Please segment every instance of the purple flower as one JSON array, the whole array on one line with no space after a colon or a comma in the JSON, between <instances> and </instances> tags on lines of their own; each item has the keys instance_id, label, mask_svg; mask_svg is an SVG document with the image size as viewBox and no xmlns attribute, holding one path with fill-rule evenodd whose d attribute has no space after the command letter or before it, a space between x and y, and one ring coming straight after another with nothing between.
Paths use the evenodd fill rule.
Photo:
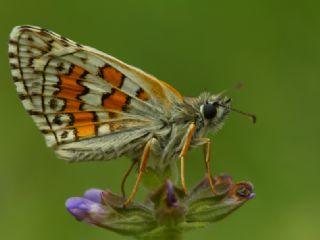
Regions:
<instances>
[{"instance_id":1,"label":"purple flower","mask_svg":"<svg viewBox=\"0 0 320 240\"><path fill-rule=\"evenodd\" d=\"M91 188L93 189L88 189L84 194L84 198L85 198L92 201L97 203L101 203L102 199L102 195L103 191L99 189Z\"/></svg>"},{"instance_id":2,"label":"purple flower","mask_svg":"<svg viewBox=\"0 0 320 240\"><path fill-rule=\"evenodd\" d=\"M166 198L167 206L170 207L177 207L178 205L178 201L175 195L175 191L173 183L171 181L167 181L166 184Z\"/></svg>"},{"instance_id":3,"label":"purple flower","mask_svg":"<svg viewBox=\"0 0 320 240\"><path fill-rule=\"evenodd\" d=\"M96 224L102 221L106 216L108 212L106 207L100 204L101 202L101 198L102 190L94 189L89 189L89 190L85 192L84 197L72 197L67 200L65 204L66 207L69 212L79 221L83 221L92 224Z\"/></svg>"}]
</instances>

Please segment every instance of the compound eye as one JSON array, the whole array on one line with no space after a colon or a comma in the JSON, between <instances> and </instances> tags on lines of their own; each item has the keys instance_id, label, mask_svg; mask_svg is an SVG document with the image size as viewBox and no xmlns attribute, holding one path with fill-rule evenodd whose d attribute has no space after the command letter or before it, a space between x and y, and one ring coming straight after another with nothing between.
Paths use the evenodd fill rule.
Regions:
<instances>
[{"instance_id":1,"label":"compound eye","mask_svg":"<svg viewBox=\"0 0 320 240\"><path fill-rule=\"evenodd\" d=\"M207 119L211 119L215 117L217 113L217 108L216 104L212 103L207 103L203 105L203 109L202 109L204 117Z\"/></svg>"}]
</instances>

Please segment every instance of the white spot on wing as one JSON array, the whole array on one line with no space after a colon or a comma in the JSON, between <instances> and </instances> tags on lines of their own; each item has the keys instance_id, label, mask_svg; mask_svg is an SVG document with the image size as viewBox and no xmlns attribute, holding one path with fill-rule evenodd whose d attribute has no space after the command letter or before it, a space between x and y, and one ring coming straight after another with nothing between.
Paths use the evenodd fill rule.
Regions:
<instances>
[{"instance_id":1,"label":"white spot on wing","mask_svg":"<svg viewBox=\"0 0 320 240\"><path fill-rule=\"evenodd\" d=\"M46 138L46 143L48 147L52 147L52 146L56 145L56 139L53 133L46 133L45 135L44 133L45 140Z\"/></svg>"},{"instance_id":2,"label":"white spot on wing","mask_svg":"<svg viewBox=\"0 0 320 240\"><path fill-rule=\"evenodd\" d=\"M97 72L97 67L93 65L86 63L88 62L84 63L82 59L74 55L68 55L63 58L65 59L70 62L77 65L87 70L88 72L95 73Z\"/></svg>"},{"instance_id":3,"label":"white spot on wing","mask_svg":"<svg viewBox=\"0 0 320 240\"><path fill-rule=\"evenodd\" d=\"M29 98L25 99L24 100L23 98L22 103L24 107L27 111L34 110L33 104L31 102Z\"/></svg>"},{"instance_id":4,"label":"white spot on wing","mask_svg":"<svg viewBox=\"0 0 320 240\"><path fill-rule=\"evenodd\" d=\"M9 61L10 64L13 64L18 65L19 63L18 64L18 59L16 58L10 58Z\"/></svg>"},{"instance_id":5,"label":"white spot on wing","mask_svg":"<svg viewBox=\"0 0 320 240\"><path fill-rule=\"evenodd\" d=\"M91 90L89 91L94 91L94 92L103 94L103 93L107 92L111 92L111 86L105 81L90 74L88 74L82 82L81 80L81 84L86 87Z\"/></svg>"},{"instance_id":6,"label":"white spot on wing","mask_svg":"<svg viewBox=\"0 0 320 240\"><path fill-rule=\"evenodd\" d=\"M74 141L75 139L74 129L62 129L64 130L60 130L55 132L57 136L59 142L68 141L66 142L70 141Z\"/></svg>"},{"instance_id":7,"label":"white spot on wing","mask_svg":"<svg viewBox=\"0 0 320 240\"><path fill-rule=\"evenodd\" d=\"M47 48L48 46L42 39L36 36L33 37L34 45L40 48Z\"/></svg>"},{"instance_id":8,"label":"white spot on wing","mask_svg":"<svg viewBox=\"0 0 320 240\"><path fill-rule=\"evenodd\" d=\"M82 101L87 102L85 103L89 103L93 105L100 106L101 104L101 99L102 95L98 94L88 93L84 95L83 95L80 97Z\"/></svg>"},{"instance_id":9,"label":"white spot on wing","mask_svg":"<svg viewBox=\"0 0 320 240\"><path fill-rule=\"evenodd\" d=\"M46 75L45 79L46 77L46 82L54 83L58 83L59 82L59 78L55 75L46 74Z\"/></svg>"},{"instance_id":10,"label":"white spot on wing","mask_svg":"<svg viewBox=\"0 0 320 240\"><path fill-rule=\"evenodd\" d=\"M44 93L42 93L46 96L52 96L55 92L59 91L59 89L52 86L46 86L44 89ZM42 87L41 85L41 89L42 91Z\"/></svg>"},{"instance_id":11,"label":"white spot on wing","mask_svg":"<svg viewBox=\"0 0 320 240\"><path fill-rule=\"evenodd\" d=\"M105 61L103 61L99 58L93 55L88 55L87 64L90 64L97 67L98 68L103 67L105 65Z\"/></svg>"},{"instance_id":12,"label":"white spot on wing","mask_svg":"<svg viewBox=\"0 0 320 240\"><path fill-rule=\"evenodd\" d=\"M9 52L13 53L17 53L17 45L15 44L9 44Z\"/></svg>"},{"instance_id":13,"label":"white spot on wing","mask_svg":"<svg viewBox=\"0 0 320 240\"><path fill-rule=\"evenodd\" d=\"M135 96L137 91L138 91L140 87L131 80L132 79L125 78L124 81L122 88L121 86L121 90L122 90L134 96Z\"/></svg>"},{"instance_id":14,"label":"white spot on wing","mask_svg":"<svg viewBox=\"0 0 320 240\"><path fill-rule=\"evenodd\" d=\"M110 132L110 128L109 124L103 124L99 126L98 127L98 135L102 135L109 134Z\"/></svg>"},{"instance_id":15,"label":"white spot on wing","mask_svg":"<svg viewBox=\"0 0 320 240\"><path fill-rule=\"evenodd\" d=\"M109 116L108 112L104 111L105 112L96 112L96 114L98 121L106 121L109 117Z\"/></svg>"},{"instance_id":16,"label":"white spot on wing","mask_svg":"<svg viewBox=\"0 0 320 240\"><path fill-rule=\"evenodd\" d=\"M20 70L18 69L11 69L11 72L14 77L21 78Z\"/></svg>"},{"instance_id":17,"label":"white spot on wing","mask_svg":"<svg viewBox=\"0 0 320 240\"><path fill-rule=\"evenodd\" d=\"M15 82L16 87L16 91L20 94L27 94L25 90L25 88L23 82L22 82L18 81L20 82Z\"/></svg>"}]
</instances>

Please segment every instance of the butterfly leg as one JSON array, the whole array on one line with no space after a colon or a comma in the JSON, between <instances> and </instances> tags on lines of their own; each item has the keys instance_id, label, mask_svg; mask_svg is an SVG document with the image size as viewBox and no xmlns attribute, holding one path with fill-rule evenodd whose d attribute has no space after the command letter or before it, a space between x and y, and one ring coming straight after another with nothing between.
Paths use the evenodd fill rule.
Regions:
<instances>
[{"instance_id":1,"label":"butterfly leg","mask_svg":"<svg viewBox=\"0 0 320 240\"><path fill-rule=\"evenodd\" d=\"M206 169L207 174L209 181L210 186L213 193L215 193L215 190L213 181L211 171L211 140L208 138L202 138L204 139L200 139L204 142L204 157Z\"/></svg>"},{"instance_id":2,"label":"butterfly leg","mask_svg":"<svg viewBox=\"0 0 320 240\"><path fill-rule=\"evenodd\" d=\"M127 179L135 165L138 163L138 159L133 159L132 163L131 163L129 168L126 172L121 182L121 189L122 195L125 199L125 184Z\"/></svg>"},{"instance_id":3,"label":"butterfly leg","mask_svg":"<svg viewBox=\"0 0 320 240\"><path fill-rule=\"evenodd\" d=\"M147 162L149 158L151 148L154 141L158 141L154 138L151 138L147 143L144 148L140 163L140 165L137 179L136 180L135 184L131 193L127 199L124 204L124 207L129 206L127 205L131 202L135 195L139 187L142 177L144 171L147 164Z\"/></svg>"},{"instance_id":4,"label":"butterfly leg","mask_svg":"<svg viewBox=\"0 0 320 240\"><path fill-rule=\"evenodd\" d=\"M179 156L180 162L180 175L182 187L185 193L187 193L187 189L185 181L184 172L184 157L186 154L189 148L192 138L194 132L196 128L196 126L193 122L188 128L185 141L181 152Z\"/></svg>"}]
</instances>

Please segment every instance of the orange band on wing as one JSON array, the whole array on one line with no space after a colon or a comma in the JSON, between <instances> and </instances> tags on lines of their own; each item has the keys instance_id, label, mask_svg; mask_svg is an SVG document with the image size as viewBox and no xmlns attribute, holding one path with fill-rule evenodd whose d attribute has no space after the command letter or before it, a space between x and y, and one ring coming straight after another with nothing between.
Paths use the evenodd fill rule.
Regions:
<instances>
[{"instance_id":1,"label":"orange band on wing","mask_svg":"<svg viewBox=\"0 0 320 240\"><path fill-rule=\"evenodd\" d=\"M68 75L70 75L72 77L79 78L86 70L82 68L79 66L75 65L72 70L72 73Z\"/></svg>"},{"instance_id":2,"label":"orange band on wing","mask_svg":"<svg viewBox=\"0 0 320 240\"><path fill-rule=\"evenodd\" d=\"M71 111L70 112L76 111L80 109L81 103L80 101L73 100L67 99L69 100L66 100L64 111L67 112Z\"/></svg>"},{"instance_id":3,"label":"orange band on wing","mask_svg":"<svg viewBox=\"0 0 320 240\"><path fill-rule=\"evenodd\" d=\"M93 112L81 112L81 101L77 98L82 94L86 93L87 89L86 87L80 84L78 80L81 80L87 71L79 66L73 65L70 69L70 73L66 75L61 75L59 85L60 90L57 94L58 97L65 98L65 103L64 112L74 112L69 114L72 118L72 122L70 122L70 126L74 126L75 130L76 130L75 134L77 138L82 138L95 136L96 134L95 115ZM76 113L75 111L80 111Z\"/></svg>"},{"instance_id":4,"label":"orange band on wing","mask_svg":"<svg viewBox=\"0 0 320 240\"><path fill-rule=\"evenodd\" d=\"M103 106L108 109L120 111L122 111L125 106L127 105L130 98L129 96L122 92L118 90L113 89L112 92L112 93L105 94L102 99L103 99Z\"/></svg>"},{"instance_id":5,"label":"orange band on wing","mask_svg":"<svg viewBox=\"0 0 320 240\"><path fill-rule=\"evenodd\" d=\"M60 90L57 95L57 96L65 98L74 99L76 99L78 95L82 94L86 91L86 87L83 86L78 83L78 81L81 77L82 75L86 73L86 70L78 66L74 66L71 70L71 73L67 75L61 75L60 78L60 82L59 86Z\"/></svg>"},{"instance_id":6,"label":"orange band on wing","mask_svg":"<svg viewBox=\"0 0 320 240\"><path fill-rule=\"evenodd\" d=\"M96 134L95 117L94 113L90 112L78 112L72 114L73 120L72 125L75 126L76 132L77 137L79 138L95 136Z\"/></svg>"},{"instance_id":7,"label":"orange band on wing","mask_svg":"<svg viewBox=\"0 0 320 240\"><path fill-rule=\"evenodd\" d=\"M88 125L86 126L79 126L75 128L76 130L76 134L78 138L81 138L95 136L96 134L96 132L95 125Z\"/></svg>"},{"instance_id":8,"label":"orange band on wing","mask_svg":"<svg viewBox=\"0 0 320 240\"><path fill-rule=\"evenodd\" d=\"M93 123L94 119L94 114L91 112L78 112L73 114L73 125L77 125L89 123Z\"/></svg>"},{"instance_id":9,"label":"orange band on wing","mask_svg":"<svg viewBox=\"0 0 320 240\"><path fill-rule=\"evenodd\" d=\"M104 66L106 67L101 68L101 74L103 78L104 79L109 83L114 86L120 88L121 88L122 85L124 80L124 75L115 69L108 65Z\"/></svg>"}]
</instances>

